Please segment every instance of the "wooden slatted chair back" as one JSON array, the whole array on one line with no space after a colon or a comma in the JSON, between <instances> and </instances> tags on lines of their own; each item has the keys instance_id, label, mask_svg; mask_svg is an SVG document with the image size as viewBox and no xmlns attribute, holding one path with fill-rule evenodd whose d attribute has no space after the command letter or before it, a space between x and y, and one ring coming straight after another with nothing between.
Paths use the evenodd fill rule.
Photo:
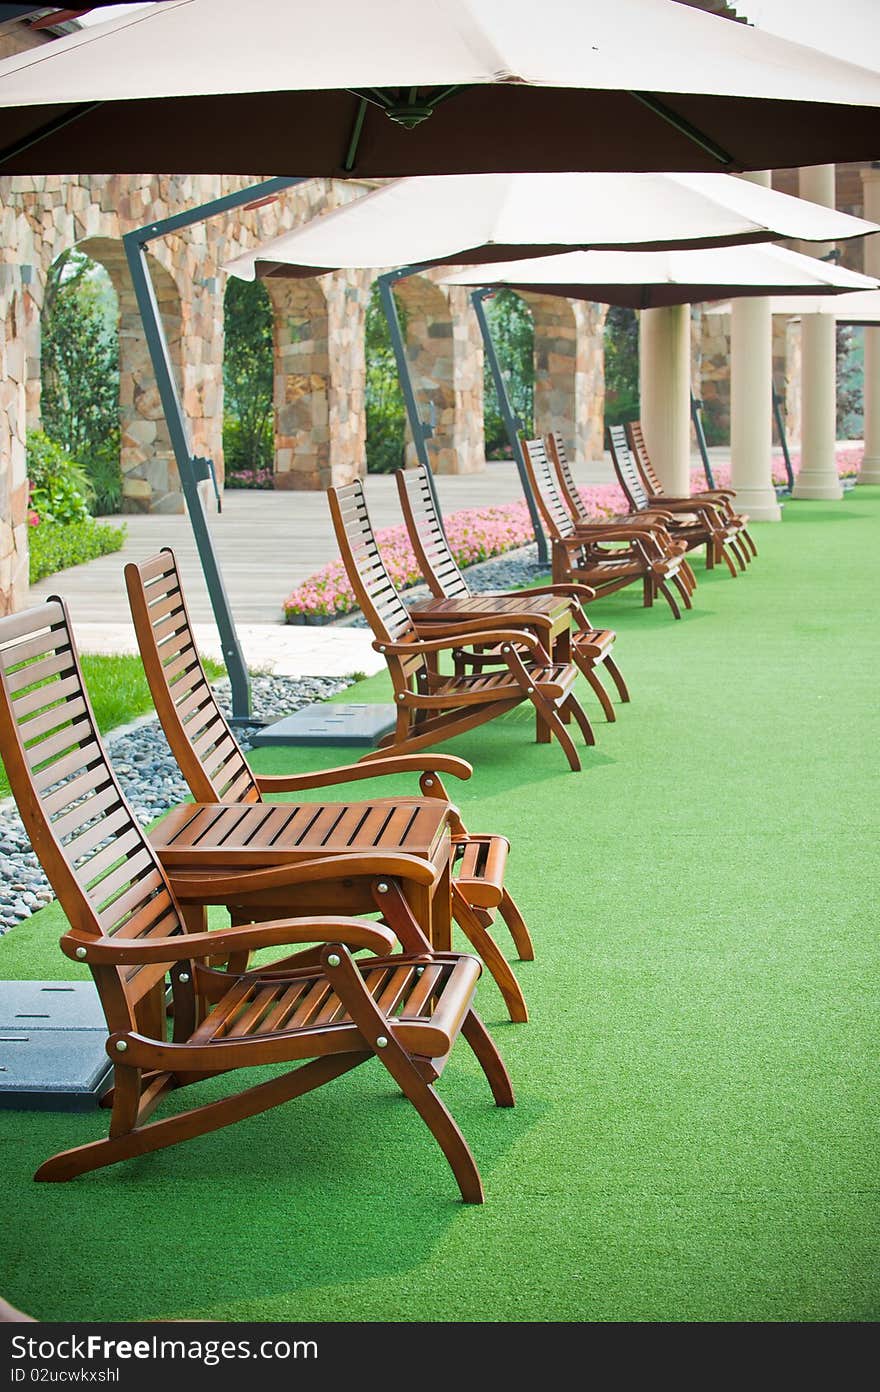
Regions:
<instances>
[{"instance_id":1,"label":"wooden slatted chair back","mask_svg":"<svg viewBox=\"0 0 880 1392\"><path fill-rule=\"evenodd\" d=\"M521 440L525 464L540 511L553 540L563 540L575 535L575 526L572 516L564 502L542 439L527 439L522 435Z\"/></svg>"},{"instance_id":2,"label":"wooden slatted chair back","mask_svg":"<svg viewBox=\"0 0 880 1392\"><path fill-rule=\"evenodd\" d=\"M377 640L392 643L404 643L417 638L415 628L384 563L375 538L368 512L362 483L357 480L347 486L328 489L328 499L335 532L344 566L358 602ZM422 656L401 659L387 654L389 668L395 687L398 691L425 668Z\"/></svg>"},{"instance_id":3,"label":"wooden slatted chair back","mask_svg":"<svg viewBox=\"0 0 880 1392\"><path fill-rule=\"evenodd\" d=\"M63 600L54 597L46 603L0 620L0 738L7 775L28 836L76 937L81 941L115 935L129 939L175 936L185 930L161 865L126 801L100 739ZM137 1003L165 976L169 963L135 967L95 967L94 974L111 1029L134 1029Z\"/></svg>"},{"instance_id":4,"label":"wooden slatted chair back","mask_svg":"<svg viewBox=\"0 0 880 1392\"><path fill-rule=\"evenodd\" d=\"M577 487L571 469L564 440L560 432L554 430L545 438L545 447L549 458L555 469L563 498L576 522L592 522L596 519L591 517Z\"/></svg>"},{"instance_id":5,"label":"wooden slatted chair back","mask_svg":"<svg viewBox=\"0 0 880 1392\"><path fill-rule=\"evenodd\" d=\"M633 509L637 511L643 510L649 506L649 499L634 455L627 442L625 426L621 425L612 425L607 428L607 440L613 463L619 482Z\"/></svg>"},{"instance_id":6,"label":"wooden slatted chair back","mask_svg":"<svg viewBox=\"0 0 880 1392\"><path fill-rule=\"evenodd\" d=\"M258 785L220 709L197 652L174 552L167 548L140 565L130 562L125 568L125 578L136 635L153 700L169 744L196 802L261 802Z\"/></svg>"},{"instance_id":7,"label":"wooden slatted chair back","mask_svg":"<svg viewBox=\"0 0 880 1392\"><path fill-rule=\"evenodd\" d=\"M652 465L647 449L642 428L640 421L633 421L626 428L626 432L629 443L649 495L662 496L664 492L664 488Z\"/></svg>"},{"instance_id":8,"label":"wooden slatted chair back","mask_svg":"<svg viewBox=\"0 0 880 1392\"><path fill-rule=\"evenodd\" d=\"M469 597L470 590L449 546L435 502L426 465L420 465L414 469L396 471L396 479L402 510L410 540L421 570L433 594L438 598Z\"/></svg>"}]
</instances>

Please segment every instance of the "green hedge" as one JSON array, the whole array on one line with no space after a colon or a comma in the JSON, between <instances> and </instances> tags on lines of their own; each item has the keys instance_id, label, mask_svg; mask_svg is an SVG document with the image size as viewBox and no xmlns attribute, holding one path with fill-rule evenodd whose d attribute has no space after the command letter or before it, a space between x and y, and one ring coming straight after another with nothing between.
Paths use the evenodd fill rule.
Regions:
<instances>
[{"instance_id":1,"label":"green hedge","mask_svg":"<svg viewBox=\"0 0 880 1392\"><path fill-rule=\"evenodd\" d=\"M64 569L122 549L127 528L100 523L89 518L66 525L45 521L29 529L29 547L30 559L29 576L31 584Z\"/></svg>"}]
</instances>

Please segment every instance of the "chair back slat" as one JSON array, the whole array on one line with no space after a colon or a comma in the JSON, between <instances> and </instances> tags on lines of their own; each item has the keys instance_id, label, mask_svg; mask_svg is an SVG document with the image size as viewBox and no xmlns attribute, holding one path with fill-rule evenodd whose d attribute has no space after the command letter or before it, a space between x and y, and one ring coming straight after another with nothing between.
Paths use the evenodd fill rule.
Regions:
<instances>
[{"instance_id":1,"label":"chair back slat","mask_svg":"<svg viewBox=\"0 0 880 1392\"><path fill-rule=\"evenodd\" d=\"M652 465L645 442L644 435L640 421L633 421L626 428L627 438L649 495L662 496L664 492L663 485Z\"/></svg>"},{"instance_id":2,"label":"chair back slat","mask_svg":"<svg viewBox=\"0 0 880 1392\"><path fill-rule=\"evenodd\" d=\"M574 480L564 440L560 432L554 430L545 439L545 447L549 458L556 471L561 494L575 521L588 522L592 520Z\"/></svg>"},{"instance_id":3,"label":"chair back slat","mask_svg":"<svg viewBox=\"0 0 880 1392\"><path fill-rule=\"evenodd\" d=\"M203 802L230 801L261 802L257 782L224 717L199 658L174 553L164 548L159 554L140 564L130 563L125 567L125 579L138 644L157 713L172 751L195 800Z\"/></svg>"},{"instance_id":4,"label":"chair back slat","mask_svg":"<svg viewBox=\"0 0 880 1392\"><path fill-rule=\"evenodd\" d=\"M168 936L184 932L178 910L158 860L125 799L97 731L64 603L55 597L47 603L0 620L0 744L9 781L33 847L71 925L82 938L125 932L135 936L140 918L163 919ZM141 989L130 988L124 972L103 968L95 974L104 997L111 976L123 990L123 1010L135 1007Z\"/></svg>"},{"instance_id":5,"label":"chair back slat","mask_svg":"<svg viewBox=\"0 0 880 1392\"><path fill-rule=\"evenodd\" d=\"M521 440L525 464L540 511L553 540L560 541L575 535L575 527L573 519L563 500L542 439L527 439L523 436Z\"/></svg>"},{"instance_id":6,"label":"chair back slat","mask_svg":"<svg viewBox=\"0 0 880 1392\"><path fill-rule=\"evenodd\" d=\"M397 487L408 534L422 573L433 594L438 598L469 597L470 590L449 546L435 502L427 467L420 464L416 469L400 470L396 473Z\"/></svg>"},{"instance_id":7,"label":"chair back slat","mask_svg":"<svg viewBox=\"0 0 880 1392\"><path fill-rule=\"evenodd\" d=\"M358 601L376 637L391 642L405 641L415 634L409 614L388 572L376 542L368 512L362 483L357 480L347 486L328 489L328 497L335 531L345 569Z\"/></svg>"},{"instance_id":8,"label":"chair back slat","mask_svg":"<svg viewBox=\"0 0 880 1392\"><path fill-rule=\"evenodd\" d=\"M621 486L632 508L636 511L641 511L649 507L649 499L635 457L627 442L625 426L621 425L612 425L607 428L607 438L614 468Z\"/></svg>"}]
</instances>

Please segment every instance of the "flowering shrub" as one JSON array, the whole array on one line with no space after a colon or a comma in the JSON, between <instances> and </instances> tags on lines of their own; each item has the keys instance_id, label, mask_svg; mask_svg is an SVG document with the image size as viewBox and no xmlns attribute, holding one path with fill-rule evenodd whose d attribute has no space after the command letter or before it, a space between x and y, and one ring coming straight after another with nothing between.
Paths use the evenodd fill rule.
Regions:
<instances>
[{"instance_id":1,"label":"flowering shrub","mask_svg":"<svg viewBox=\"0 0 880 1392\"><path fill-rule=\"evenodd\" d=\"M862 443L839 442L836 447L836 460L838 477L845 478L856 476L860 468L865 448ZM772 480L774 485L787 486L788 481L782 455L774 452L772 459ZM720 488L730 488L731 473L729 464L722 463L717 465L713 463L712 470L716 486ZM707 486L702 468L695 468L691 474L691 487L694 492ZM790 451L793 472L797 477L801 462L800 452Z\"/></svg>"},{"instance_id":2,"label":"flowering shrub","mask_svg":"<svg viewBox=\"0 0 880 1392\"><path fill-rule=\"evenodd\" d=\"M254 469L236 470L227 471L225 475L224 486L233 489L272 489L274 485L274 477L272 468L258 468Z\"/></svg>"},{"instance_id":3,"label":"flowering shrub","mask_svg":"<svg viewBox=\"0 0 880 1392\"><path fill-rule=\"evenodd\" d=\"M447 515L444 520L447 536L457 563L463 568L507 551L525 546L533 540L533 532L525 500L478 509L468 509ZM299 616L324 617L342 616L356 608L356 601L341 562L334 562L319 570L293 591L283 602L286 621L295 621ZM403 525L378 532L377 539L387 569L396 586L401 589L419 583L423 579ZM580 490L591 513L598 518L626 508L619 489L615 485Z\"/></svg>"}]
</instances>

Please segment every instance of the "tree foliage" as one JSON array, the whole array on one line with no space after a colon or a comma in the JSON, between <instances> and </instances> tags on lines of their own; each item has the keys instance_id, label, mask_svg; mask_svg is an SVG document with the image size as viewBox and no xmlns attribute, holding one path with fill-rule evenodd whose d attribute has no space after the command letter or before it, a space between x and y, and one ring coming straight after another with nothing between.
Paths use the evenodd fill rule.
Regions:
<instances>
[{"instance_id":1,"label":"tree foliage","mask_svg":"<svg viewBox=\"0 0 880 1392\"><path fill-rule=\"evenodd\" d=\"M531 313L525 301L513 291L503 289L485 302L486 314L507 385L508 392L514 412L519 416L528 432L533 429L535 371L534 366L534 326ZM500 409L489 362L484 360L484 431L486 458L510 458L511 450Z\"/></svg>"},{"instance_id":2,"label":"tree foliage","mask_svg":"<svg viewBox=\"0 0 880 1392\"><path fill-rule=\"evenodd\" d=\"M223 446L226 472L245 473L273 469L274 459L273 378L274 365L273 342L273 310L268 293L260 281L248 282L230 276L226 289L224 301L225 346L223 371L224 395Z\"/></svg>"},{"instance_id":3,"label":"tree foliage","mask_svg":"<svg viewBox=\"0 0 880 1392\"><path fill-rule=\"evenodd\" d=\"M95 491L95 510L102 513L118 511L122 499L119 465L119 366L115 300L105 272L81 252L71 249L62 253L48 272L42 316L42 419L46 434L82 465Z\"/></svg>"},{"instance_id":4,"label":"tree foliage","mask_svg":"<svg viewBox=\"0 0 880 1392\"><path fill-rule=\"evenodd\" d=\"M610 306L605 323L604 343L605 365L605 425L621 424L638 419L640 414L639 373L639 333L638 316L634 310L618 306Z\"/></svg>"},{"instance_id":5,"label":"tree foliage","mask_svg":"<svg viewBox=\"0 0 880 1392\"><path fill-rule=\"evenodd\" d=\"M864 430L864 396L863 389L864 377L863 366L864 362L863 335L851 325L838 325L836 331L836 369L837 399L836 434L838 439L857 439L862 437Z\"/></svg>"},{"instance_id":6,"label":"tree foliage","mask_svg":"<svg viewBox=\"0 0 880 1392\"><path fill-rule=\"evenodd\" d=\"M366 373L365 398L367 471L371 473L390 473L403 466L406 436L406 412L388 324L381 302L378 282L374 282L366 315L365 340ZM405 335L407 319L405 308L396 298L398 317Z\"/></svg>"}]
</instances>

